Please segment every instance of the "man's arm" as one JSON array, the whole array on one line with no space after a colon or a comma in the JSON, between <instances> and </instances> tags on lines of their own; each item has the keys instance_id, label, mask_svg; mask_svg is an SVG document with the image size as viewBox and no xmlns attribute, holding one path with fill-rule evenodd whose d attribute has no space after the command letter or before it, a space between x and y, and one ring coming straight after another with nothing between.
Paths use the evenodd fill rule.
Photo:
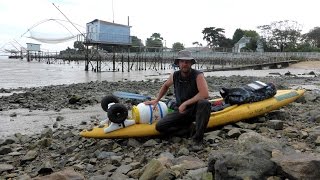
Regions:
<instances>
[{"instance_id":1,"label":"man's arm","mask_svg":"<svg viewBox=\"0 0 320 180\"><path fill-rule=\"evenodd\" d=\"M209 96L208 86L203 73L202 73L198 75L196 79L197 87L199 91L195 96L182 103L179 107L179 111L182 112L186 109L187 106L195 103L203 99L207 99Z\"/></svg>"},{"instance_id":2,"label":"man's arm","mask_svg":"<svg viewBox=\"0 0 320 180\"><path fill-rule=\"evenodd\" d=\"M166 93L170 87L173 83L173 74L171 74L167 80L162 86L159 91L157 98L154 100L144 102L145 104L149 104L156 105L160 100Z\"/></svg>"}]
</instances>

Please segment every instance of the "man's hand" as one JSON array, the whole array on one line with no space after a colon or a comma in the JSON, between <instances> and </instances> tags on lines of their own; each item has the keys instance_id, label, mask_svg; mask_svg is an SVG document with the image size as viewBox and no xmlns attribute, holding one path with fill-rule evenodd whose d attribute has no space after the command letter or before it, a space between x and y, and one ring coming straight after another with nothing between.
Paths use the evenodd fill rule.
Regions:
<instances>
[{"instance_id":1,"label":"man's hand","mask_svg":"<svg viewBox=\"0 0 320 180\"><path fill-rule=\"evenodd\" d=\"M147 105L152 105L154 110L155 108L156 110L157 105L159 101L155 99L156 100L145 101L144 104Z\"/></svg>"},{"instance_id":2,"label":"man's hand","mask_svg":"<svg viewBox=\"0 0 320 180\"><path fill-rule=\"evenodd\" d=\"M179 107L178 109L180 113L184 113L187 107L185 104L186 103L182 103Z\"/></svg>"}]
</instances>

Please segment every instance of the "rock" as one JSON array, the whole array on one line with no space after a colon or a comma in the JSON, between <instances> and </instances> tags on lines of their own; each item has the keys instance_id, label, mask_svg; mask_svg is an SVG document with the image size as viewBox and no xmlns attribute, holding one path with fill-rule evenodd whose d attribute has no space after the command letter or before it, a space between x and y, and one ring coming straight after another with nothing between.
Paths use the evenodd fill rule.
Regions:
<instances>
[{"instance_id":1,"label":"rock","mask_svg":"<svg viewBox=\"0 0 320 180\"><path fill-rule=\"evenodd\" d=\"M145 166L144 170L145 169L139 179L139 180L143 180L156 179L160 173L164 168L164 167L161 163L161 162L155 159L153 159Z\"/></svg>"},{"instance_id":2,"label":"rock","mask_svg":"<svg viewBox=\"0 0 320 180\"><path fill-rule=\"evenodd\" d=\"M161 162L162 165L167 166L171 166L173 165L174 155L173 155L169 152L164 152L160 154L157 160Z\"/></svg>"},{"instance_id":3,"label":"rock","mask_svg":"<svg viewBox=\"0 0 320 180\"><path fill-rule=\"evenodd\" d=\"M46 129L42 130L41 134L41 138L45 138L43 137L47 138L51 138L53 135L53 130L50 128L44 128Z\"/></svg>"},{"instance_id":4,"label":"rock","mask_svg":"<svg viewBox=\"0 0 320 180\"><path fill-rule=\"evenodd\" d=\"M103 175L98 175L90 177L89 180L105 180L109 179L109 174L105 174Z\"/></svg>"},{"instance_id":5,"label":"rock","mask_svg":"<svg viewBox=\"0 0 320 180\"><path fill-rule=\"evenodd\" d=\"M108 180L110 179L111 180L122 180L126 179L131 180L128 178L129 177L125 175L120 173L113 173L111 177L108 178Z\"/></svg>"},{"instance_id":6,"label":"rock","mask_svg":"<svg viewBox=\"0 0 320 180\"><path fill-rule=\"evenodd\" d=\"M276 130L282 130L283 128L283 121L281 120L271 120L267 122L268 128L270 128Z\"/></svg>"},{"instance_id":7,"label":"rock","mask_svg":"<svg viewBox=\"0 0 320 180\"><path fill-rule=\"evenodd\" d=\"M291 116L287 114L289 113L288 112L281 109L280 110L276 110L269 112L267 116L271 119L282 120L284 121L289 119L287 118Z\"/></svg>"},{"instance_id":8,"label":"rock","mask_svg":"<svg viewBox=\"0 0 320 180\"><path fill-rule=\"evenodd\" d=\"M185 177L188 179L191 179L212 180L212 173L210 172L207 173L207 168L199 168L201 169L191 170L189 171Z\"/></svg>"},{"instance_id":9,"label":"rock","mask_svg":"<svg viewBox=\"0 0 320 180\"><path fill-rule=\"evenodd\" d=\"M117 167L111 164L107 164L103 166L103 171L108 172L114 172L117 168Z\"/></svg>"},{"instance_id":10,"label":"rock","mask_svg":"<svg viewBox=\"0 0 320 180\"><path fill-rule=\"evenodd\" d=\"M69 99L69 104L75 104L80 101L82 97L77 95L71 95L71 97Z\"/></svg>"},{"instance_id":11,"label":"rock","mask_svg":"<svg viewBox=\"0 0 320 180\"><path fill-rule=\"evenodd\" d=\"M112 164L116 166L120 166L121 164L122 157L120 156L111 156L110 159Z\"/></svg>"},{"instance_id":12,"label":"rock","mask_svg":"<svg viewBox=\"0 0 320 180\"><path fill-rule=\"evenodd\" d=\"M28 151L26 155L23 157L22 156L21 163L22 164L23 164L28 161L32 161L38 156L38 152L35 150L31 150L29 151Z\"/></svg>"},{"instance_id":13,"label":"rock","mask_svg":"<svg viewBox=\"0 0 320 180\"><path fill-rule=\"evenodd\" d=\"M189 170L198 169L206 166L205 162L196 157L188 156L181 156L173 160L174 165L179 165L183 167L184 169Z\"/></svg>"},{"instance_id":14,"label":"rock","mask_svg":"<svg viewBox=\"0 0 320 180\"><path fill-rule=\"evenodd\" d=\"M10 171L14 169L14 167L10 164L0 164L0 175L2 172L9 171Z\"/></svg>"},{"instance_id":15,"label":"rock","mask_svg":"<svg viewBox=\"0 0 320 180\"><path fill-rule=\"evenodd\" d=\"M117 168L115 172L117 173L126 174L133 168L129 165L122 165L118 168Z\"/></svg>"},{"instance_id":16,"label":"rock","mask_svg":"<svg viewBox=\"0 0 320 180\"><path fill-rule=\"evenodd\" d=\"M223 133L222 132L221 130L217 130L215 131L214 131L206 133L204 138L206 142L209 142L210 144L217 143L223 141L223 140L224 139L219 136Z\"/></svg>"},{"instance_id":17,"label":"rock","mask_svg":"<svg viewBox=\"0 0 320 180\"><path fill-rule=\"evenodd\" d=\"M178 154L179 156L184 155L189 155L189 150L187 148L183 147L178 151Z\"/></svg>"},{"instance_id":18,"label":"rock","mask_svg":"<svg viewBox=\"0 0 320 180\"><path fill-rule=\"evenodd\" d=\"M159 155L159 159L160 158L166 157L165 158L173 160L174 159L174 155L169 152L163 152Z\"/></svg>"},{"instance_id":19,"label":"rock","mask_svg":"<svg viewBox=\"0 0 320 180\"><path fill-rule=\"evenodd\" d=\"M65 169L65 170L53 173L49 175L33 178L33 180L55 180L68 179L72 180L71 179L81 180L85 180L84 176L81 174L77 172L76 172L72 169Z\"/></svg>"},{"instance_id":20,"label":"rock","mask_svg":"<svg viewBox=\"0 0 320 180\"><path fill-rule=\"evenodd\" d=\"M290 71L287 72L283 74L286 76L291 76L292 75Z\"/></svg>"},{"instance_id":21,"label":"rock","mask_svg":"<svg viewBox=\"0 0 320 180\"><path fill-rule=\"evenodd\" d=\"M128 141L127 145L128 147L132 147L136 148L141 146L140 142L135 139L131 138L129 138Z\"/></svg>"},{"instance_id":22,"label":"rock","mask_svg":"<svg viewBox=\"0 0 320 180\"><path fill-rule=\"evenodd\" d=\"M154 139L151 139L149 140L142 145L145 147L153 147L158 144Z\"/></svg>"},{"instance_id":23,"label":"rock","mask_svg":"<svg viewBox=\"0 0 320 180\"><path fill-rule=\"evenodd\" d=\"M65 118L62 116L57 116L56 119L56 121L61 121Z\"/></svg>"},{"instance_id":24,"label":"rock","mask_svg":"<svg viewBox=\"0 0 320 180\"><path fill-rule=\"evenodd\" d=\"M161 171L159 175L156 179L157 180L172 180L176 179L176 176L174 171L170 169L163 169L165 170Z\"/></svg>"},{"instance_id":25,"label":"rock","mask_svg":"<svg viewBox=\"0 0 320 180\"><path fill-rule=\"evenodd\" d=\"M98 160L102 160L106 158L108 158L115 155L115 153L114 152L110 152L102 151L102 152L98 154L97 158Z\"/></svg>"},{"instance_id":26,"label":"rock","mask_svg":"<svg viewBox=\"0 0 320 180\"><path fill-rule=\"evenodd\" d=\"M44 161L44 162L38 171L38 174L43 175L47 175L53 173L53 167L50 161Z\"/></svg>"},{"instance_id":27,"label":"rock","mask_svg":"<svg viewBox=\"0 0 320 180\"><path fill-rule=\"evenodd\" d=\"M320 136L318 136L315 142L316 147L317 146L320 146Z\"/></svg>"},{"instance_id":28,"label":"rock","mask_svg":"<svg viewBox=\"0 0 320 180\"><path fill-rule=\"evenodd\" d=\"M256 129L257 125L256 127L256 124L250 124L246 123L239 121L241 122L238 122L235 124L241 128L246 129L252 129L250 130ZM265 121L264 119L263 122Z\"/></svg>"},{"instance_id":29,"label":"rock","mask_svg":"<svg viewBox=\"0 0 320 180\"><path fill-rule=\"evenodd\" d=\"M12 152L12 149L8 146L1 146L0 149L0 155L4 155L8 154Z\"/></svg>"},{"instance_id":30,"label":"rock","mask_svg":"<svg viewBox=\"0 0 320 180\"><path fill-rule=\"evenodd\" d=\"M320 156L317 156L309 154L296 153L292 153L287 155L283 154L279 154L271 159L273 161L278 165L282 172L285 176L290 178L291 179L318 179L320 176L320 171L319 167L320 163Z\"/></svg>"},{"instance_id":31,"label":"rock","mask_svg":"<svg viewBox=\"0 0 320 180\"><path fill-rule=\"evenodd\" d=\"M234 152L236 153L230 152L222 152L215 154L209 158L208 170L214 174L214 179L264 179L269 176L273 175L277 172L273 162L270 160L271 154L267 149L266 151L262 145L256 145L249 150Z\"/></svg>"},{"instance_id":32,"label":"rock","mask_svg":"<svg viewBox=\"0 0 320 180\"><path fill-rule=\"evenodd\" d=\"M282 149L282 144L278 141L267 138L255 132L247 132L249 133L244 133L240 135L236 144L238 150L242 150L244 151L249 149L249 150L253 147L257 145L260 145L263 149L268 150L271 152L274 149Z\"/></svg>"},{"instance_id":33,"label":"rock","mask_svg":"<svg viewBox=\"0 0 320 180\"><path fill-rule=\"evenodd\" d=\"M0 144L1 146L6 145L12 144L18 142L17 138L13 137L9 137L2 142L0 142Z\"/></svg>"},{"instance_id":34,"label":"rock","mask_svg":"<svg viewBox=\"0 0 320 180\"><path fill-rule=\"evenodd\" d=\"M58 128L58 122L54 122L53 127L54 128Z\"/></svg>"},{"instance_id":35,"label":"rock","mask_svg":"<svg viewBox=\"0 0 320 180\"><path fill-rule=\"evenodd\" d=\"M81 164L76 164L71 167L75 168L73 169L79 171L83 171L85 169L85 165Z\"/></svg>"},{"instance_id":36,"label":"rock","mask_svg":"<svg viewBox=\"0 0 320 180\"><path fill-rule=\"evenodd\" d=\"M235 128L231 129L229 132L228 130L227 136L231 138L236 138L240 136L241 134L240 130L238 128Z\"/></svg>"},{"instance_id":37,"label":"rock","mask_svg":"<svg viewBox=\"0 0 320 180\"><path fill-rule=\"evenodd\" d=\"M293 138L297 138L299 136L299 132L296 128L290 127L288 127L284 129L283 132L287 137Z\"/></svg>"},{"instance_id":38,"label":"rock","mask_svg":"<svg viewBox=\"0 0 320 180\"><path fill-rule=\"evenodd\" d=\"M300 131L300 137L301 139L305 139L309 136L308 132L304 131Z\"/></svg>"},{"instance_id":39,"label":"rock","mask_svg":"<svg viewBox=\"0 0 320 180\"><path fill-rule=\"evenodd\" d=\"M51 146L52 144L52 139L50 138L44 138L38 141L38 145L42 148Z\"/></svg>"},{"instance_id":40,"label":"rock","mask_svg":"<svg viewBox=\"0 0 320 180\"><path fill-rule=\"evenodd\" d=\"M316 75L314 71L311 71L307 74L310 75Z\"/></svg>"}]
</instances>

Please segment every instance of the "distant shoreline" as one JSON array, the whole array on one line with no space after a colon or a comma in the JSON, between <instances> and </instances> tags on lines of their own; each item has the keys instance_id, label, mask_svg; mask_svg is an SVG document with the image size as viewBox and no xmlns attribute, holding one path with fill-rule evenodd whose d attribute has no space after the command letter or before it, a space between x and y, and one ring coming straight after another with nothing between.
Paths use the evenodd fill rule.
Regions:
<instances>
[{"instance_id":1,"label":"distant shoreline","mask_svg":"<svg viewBox=\"0 0 320 180\"><path fill-rule=\"evenodd\" d=\"M294 64L290 65L291 68L304 69L309 69L311 70L316 69L320 69L320 61L304 61Z\"/></svg>"}]
</instances>

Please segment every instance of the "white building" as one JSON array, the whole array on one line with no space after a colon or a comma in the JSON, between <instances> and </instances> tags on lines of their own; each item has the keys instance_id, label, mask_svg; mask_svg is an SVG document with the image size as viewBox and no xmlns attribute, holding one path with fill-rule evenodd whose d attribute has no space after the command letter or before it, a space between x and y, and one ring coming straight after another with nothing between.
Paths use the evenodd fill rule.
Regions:
<instances>
[{"instance_id":1,"label":"white building","mask_svg":"<svg viewBox=\"0 0 320 180\"><path fill-rule=\"evenodd\" d=\"M242 52L241 51L241 48L245 47L247 43L249 43L251 39L252 38L244 36L234 45L233 50L233 52L238 53Z\"/></svg>"}]
</instances>

